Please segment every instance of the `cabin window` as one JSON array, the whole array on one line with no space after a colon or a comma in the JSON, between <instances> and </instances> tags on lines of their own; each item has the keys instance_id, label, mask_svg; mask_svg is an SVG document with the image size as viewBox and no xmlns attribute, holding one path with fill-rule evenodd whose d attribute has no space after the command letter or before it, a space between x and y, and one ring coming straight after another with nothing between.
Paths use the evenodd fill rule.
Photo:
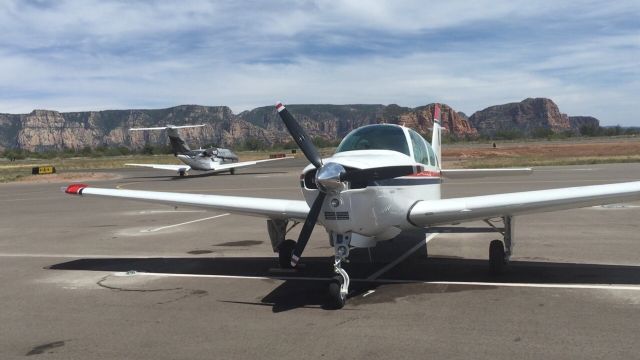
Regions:
<instances>
[{"instance_id":1,"label":"cabin window","mask_svg":"<svg viewBox=\"0 0 640 360\"><path fill-rule=\"evenodd\" d=\"M436 161L435 152L432 147L428 142L427 144L427 148L429 155L430 164L431 164L437 167L438 165Z\"/></svg>"},{"instance_id":2,"label":"cabin window","mask_svg":"<svg viewBox=\"0 0 640 360\"><path fill-rule=\"evenodd\" d=\"M419 163L426 165L433 164L430 160L431 156L430 155L425 141L419 134L412 130L409 130L409 132L412 144L414 156L414 160Z\"/></svg>"},{"instance_id":3,"label":"cabin window","mask_svg":"<svg viewBox=\"0 0 640 360\"><path fill-rule=\"evenodd\" d=\"M410 156L409 148L407 142L403 129L401 127L393 125L370 125L355 130L345 137L337 149L335 153L356 150L390 150L399 152L404 154Z\"/></svg>"}]
</instances>

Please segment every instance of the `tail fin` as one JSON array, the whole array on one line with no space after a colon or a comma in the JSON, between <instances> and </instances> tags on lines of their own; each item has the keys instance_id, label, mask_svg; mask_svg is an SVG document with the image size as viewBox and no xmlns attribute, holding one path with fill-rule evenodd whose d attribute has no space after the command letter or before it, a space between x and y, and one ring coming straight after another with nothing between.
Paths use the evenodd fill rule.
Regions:
<instances>
[{"instance_id":1,"label":"tail fin","mask_svg":"<svg viewBox=\"0 0 640 360\"><path fill-rule=\"evenodd\" d=\"M441 136L442 128L440 120L441 117L440 106L437 102L434 107L434 114L432 138L431 145L436 155L439 166L442 167L441 158Z\"/></svg>"},{"instance_id":2,"label":"tail fin","mask_svg":"<svg viewBox=\"0 0 640 360\"><path fill-rule=\"evenodd\" d=\"M167 130L167 132L174 155L183 154L188 154L191 150L184 140L180 137L178 133L178 129L189 128L202 127L206 125L202 124L200 125L186 125L180 126L168 125L165 127L134 128L129 129L130 131L147 130Z\"/></svg>"}]
</instances>

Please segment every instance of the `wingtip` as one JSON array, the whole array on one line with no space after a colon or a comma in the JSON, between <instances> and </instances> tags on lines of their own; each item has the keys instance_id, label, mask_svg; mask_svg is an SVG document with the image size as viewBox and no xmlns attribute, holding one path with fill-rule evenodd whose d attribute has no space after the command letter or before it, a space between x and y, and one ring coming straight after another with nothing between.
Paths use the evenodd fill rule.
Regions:
<instances>
[{"instance_id":1,"label":"wingtip","mask_svg":"<svg viewBox=\"0 0 640 360\"><path fill-rule=\"evenodd\" d=\"M82 195L82 191L89 185L83 184L71 184L65 189L65 193L73 195Z\"/></svg>"},{"instance_id":2,"label":"wingtip","mask_svg":"<svg viewBox=\"0 0 640 360\"><path fill-rule=\"evenodd\" d=\"M285 108L284 104L280 101L278 101L275 106L276 106L277 111L279 112L285 109Z\"/></svg>"}]
</instances>

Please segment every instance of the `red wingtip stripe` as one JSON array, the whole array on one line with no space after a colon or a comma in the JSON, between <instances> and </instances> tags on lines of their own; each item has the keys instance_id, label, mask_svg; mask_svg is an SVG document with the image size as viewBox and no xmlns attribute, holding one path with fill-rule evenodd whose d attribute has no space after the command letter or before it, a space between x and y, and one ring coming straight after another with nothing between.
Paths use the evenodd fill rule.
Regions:
<instances>
[{"instance_id":1,"label":"red wingtip stripe","mask_svg":"<svg viewBox=\"0 0 640 360\"><path fill-rule=\"evenodd\" d=\"M440 119L440 105L437 103L436 102L434 109L434 121L439 121Z\"/></svg>"},{"instance_id":2,"label":"red wingtip stripe","mask_svg":"<svg viewBox=\"0 0 640 360\"><path fill-rule=\"evenodd\" d=\"M282 111L285 108L282 102L277 102L276 104L276 108L278 112Z\"/></svg>"},{"instance_id":3,"label":"red wingtip stripe","mask_svg":"<svg viewBox=\"0 0 640 360\"><path fill-rule=\"evenodd\" d=\"M68 194L77 195L81 195L83 189L89 186L85 184L72 184L68 186L65 191Z\"/></svg>"}]
</instances>

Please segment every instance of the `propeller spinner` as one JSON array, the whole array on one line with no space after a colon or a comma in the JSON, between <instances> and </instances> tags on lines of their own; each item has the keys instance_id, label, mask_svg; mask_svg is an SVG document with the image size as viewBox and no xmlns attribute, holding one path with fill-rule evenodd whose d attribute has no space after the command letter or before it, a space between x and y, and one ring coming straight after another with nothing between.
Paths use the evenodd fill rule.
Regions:
<instances>
[{"instance_id":1,"label":"propeller spinner","mask_svg":"<svg viewBox=\"0 0 640 360\"><path fill-rule=\"evenodd\" d=\"M308 160L317 169L315 179L319 192L310 209L300 233L291 257L291 266L295 267L299 261L314 228L323 205L327 193L336 194L347 188L345 182L379 180L389 179L409 175L423 170L418 166L399 166L348 170L338 163L330 162L323 164L320 154L303 129L282 103L278 101L276 108L287 129Z\"/></svg>"}]
</instances>

